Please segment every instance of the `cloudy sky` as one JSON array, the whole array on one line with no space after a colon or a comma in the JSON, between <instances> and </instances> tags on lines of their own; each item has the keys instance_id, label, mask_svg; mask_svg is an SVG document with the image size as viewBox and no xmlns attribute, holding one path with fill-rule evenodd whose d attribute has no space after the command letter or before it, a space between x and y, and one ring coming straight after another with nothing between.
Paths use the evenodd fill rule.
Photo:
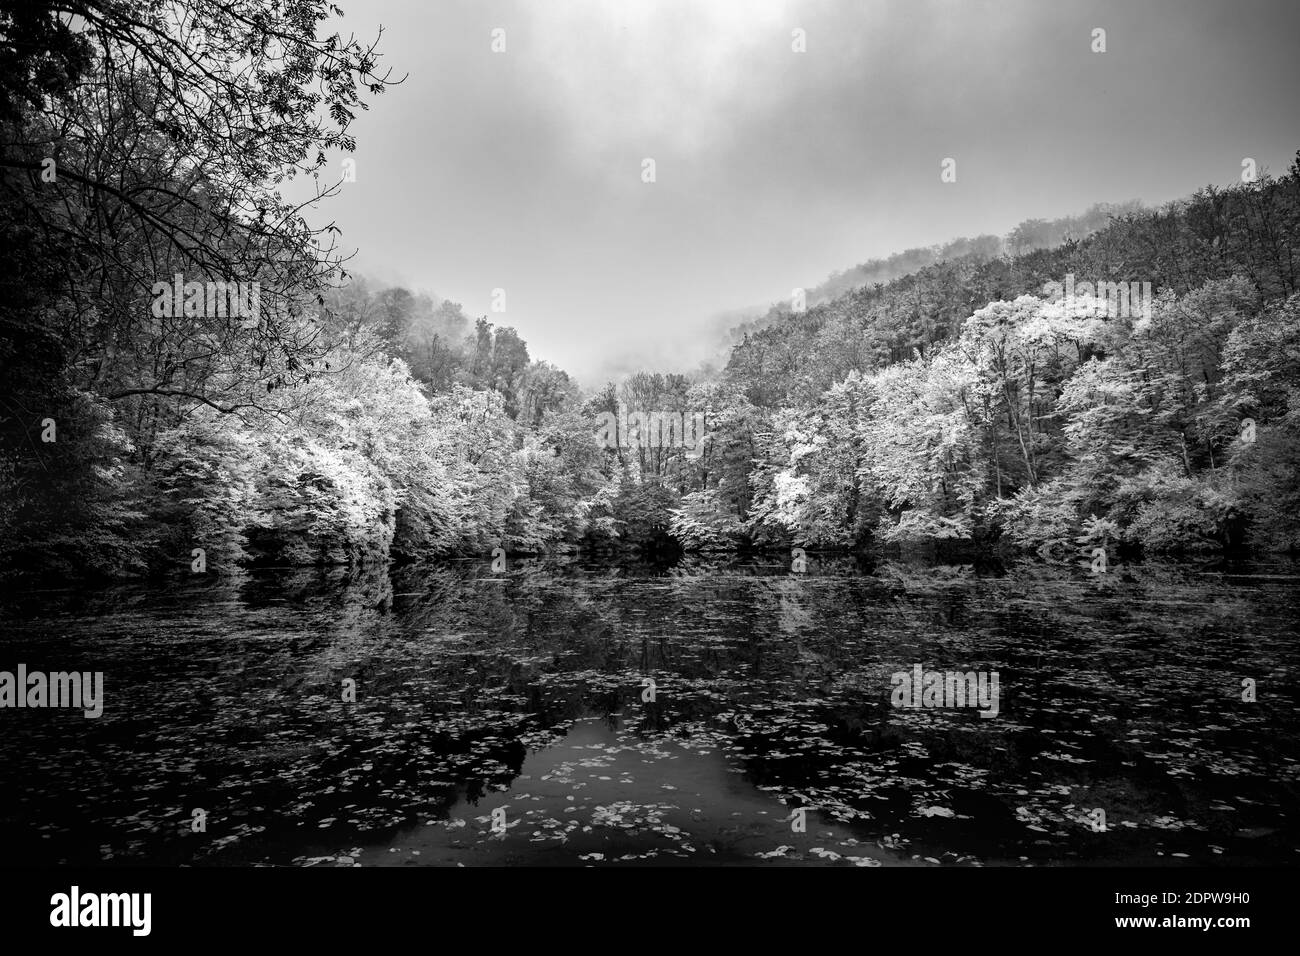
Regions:
<instances>
[{"instance_id":1,"label":"cloudy sky","mask_svg":"<svg viewBox=\"0 0 1300 956\"><path fill-rule=\"evenodd\" d=\"M723 310L769 303L863 260L964 235L1005 232L1024 219L1077 213L1097 201L1167 201L1204 185L1238 180L1244 156L1282 173L1300 145L1298 5L1290 0L988 2L708 0L342 0L347 28L363 38L385 27L381 51L405 82L377 99L357 123L356 179L328 206L364 274L436 293L523 334L533 355L565 367L586 385L626 367L688 370L710 349L710 317ZM941 183L941 162L956 159L957 182ZM491 312L494 288L506 290L506 313ZM1093 29L1105 29L1106 53L1092 53ZM645 158L655 160L655 183L641 181ZM491 50L496 28L505 30L505 53ZM806 53L791 50L796 28L806 35Z\"/></svg>"}]
</instances>

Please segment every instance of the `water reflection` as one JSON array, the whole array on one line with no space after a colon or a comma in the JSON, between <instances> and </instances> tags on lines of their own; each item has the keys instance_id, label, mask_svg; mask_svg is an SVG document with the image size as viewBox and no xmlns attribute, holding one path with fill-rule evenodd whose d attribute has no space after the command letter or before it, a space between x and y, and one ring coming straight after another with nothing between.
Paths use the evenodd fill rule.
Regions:
<instances>
[{"instance_id":1,"label":"water reflection","mask_svg":"<svg viewBox=\"0 0 1300 956\"><path fill-rule=\"evenodd\" d=\"M776 559L685 559L671 568L577 561L518 561L495 575L486 562L450 562L362 572L271 571L231 579L10 595L0 615L6 641L0 668L104 670L107 702L100 721L55 711L0 710L0 827L15 862L405 864L735 862L770 863L1295 863L1299 694L1294 665L1300 582L1296 565L1127 566L1105 576L1033 563L1002 567L812 559L805 575ZM925 668L1000 672L1000 716L982 721L973 711L892 709L891 673ZM207 833L191 831L192 809L208 810ZM507 832L493 833L491 810L506 807ZM1245 678L1257 681L1258 701L1241 700ZM357 702L343 702L343 679L356 680ZM806 833L790 828L796 809L806 809ZM1105 810L1106 832L1096 831L1094 810Z\"/></svg>"}]
</instances>

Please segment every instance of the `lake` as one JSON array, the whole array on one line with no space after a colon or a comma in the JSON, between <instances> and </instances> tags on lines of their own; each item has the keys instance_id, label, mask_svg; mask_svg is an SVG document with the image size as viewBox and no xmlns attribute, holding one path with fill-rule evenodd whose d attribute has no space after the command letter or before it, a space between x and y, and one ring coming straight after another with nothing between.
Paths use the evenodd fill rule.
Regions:
<instances>
[{"instance_id":1,"label":"lake","mask_svg":"<svg viewBox=\"0 0 1300 956\"><path fill-rule=\"evenodd\" d=\"M445 562L360 572L283 570L97 587L7 590L0 610L1 670L103 672L104 711L0 709L0 830L9 864L372 865L1247 865L1300 863L1300 679L1300 563L1113 564L1107 573L1037 562L979 567L913 559L809 558L805 574L776 558L686 558L669 567L580 559L514 559L494 574L490 560ZM997 674L997 715L966 707L896 707L895 676L926 670Z\"/></svg>"}]
</instances>

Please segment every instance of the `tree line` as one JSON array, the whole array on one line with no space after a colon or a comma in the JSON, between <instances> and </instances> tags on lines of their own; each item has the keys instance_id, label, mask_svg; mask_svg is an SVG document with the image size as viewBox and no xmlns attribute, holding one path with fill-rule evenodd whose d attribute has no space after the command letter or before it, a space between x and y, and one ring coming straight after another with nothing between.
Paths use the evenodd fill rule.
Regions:
<instances>
[{"instance_id":1,"label":"tree line","mask_svg":"<svg viewBox=\"0 0 1300 956\"><path fill-rule=\"evenodd\" d=\"M1300 347L1295 250L1300 172L1201 192L1164 208L1100 207L1059 224L1028 224L997 244L973 239L836 274L803 312L781 305L743 332L722 372L704 377L646 370L587 394L562 370L532 357L520 335L434 296L349 275L336 226L309 223L306 206L332 195L326 153L351 150L351 120L397 79L380 67L376 45L320 29L333 10L325 2L83 0L13 6L0 13L0 246L10 266L0 278L0 565L4 570L118 576L178 569L233 573L251 565L364 563L452 555L630 547L645 549L854 548L938 540L1059 555L1096 542L1153 553L1226 548L1294 549L1300 537L1298 402ZM199 283L257 283L257 316L153 308L153 289L177 275ZM1069 275L1092 281L1149 281L1158 294L1144 315L1111 316L1043 292ZM706 423L703 448L640 440L610 444L597 437L602 415L628 409ZM308 203L283 197L290 181L313 184Z\"/></svg>"}]
</instances>

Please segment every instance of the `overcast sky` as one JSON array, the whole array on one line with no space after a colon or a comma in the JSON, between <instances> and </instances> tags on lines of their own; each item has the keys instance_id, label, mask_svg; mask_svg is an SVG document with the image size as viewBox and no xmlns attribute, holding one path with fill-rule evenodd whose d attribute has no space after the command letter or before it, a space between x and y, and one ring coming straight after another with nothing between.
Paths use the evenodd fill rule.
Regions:
<instances>
[{"instance_id":1,"label":"overcast sky","mask_svg":"<svg viewBox=\"0 0 1300 956\"><path fill-rule=\"evenodd\" d=\"M623 366L687 370L702 356L710 316L722 310L771 302L866 259L966 235L1006 232L1023 219L1077 213L1097 201L1165 201L1209 183L1235 182L1245 156L1281 174L1300 145L1300 58L1296 54L1299 5L1292 0L1019 2L664 0L342 0L347 28L364 38L382 24L384 62L410 78L377 99L355 125L357 179L327 206L364 274L436 293L522 333L533 356L559 364L587 385ZM940 182L941 161L956 159L957 182ZM491 312L493 288L506 289L506 313ZM1106 29L1106 53L1092 53L1092 30ZM655 159L657 182L642 182L642 160ZM491 52L493 29L505 29L505 53ZM806 31L806 53L792 52L794 29Z\"/></svg>"}]
</instances>

